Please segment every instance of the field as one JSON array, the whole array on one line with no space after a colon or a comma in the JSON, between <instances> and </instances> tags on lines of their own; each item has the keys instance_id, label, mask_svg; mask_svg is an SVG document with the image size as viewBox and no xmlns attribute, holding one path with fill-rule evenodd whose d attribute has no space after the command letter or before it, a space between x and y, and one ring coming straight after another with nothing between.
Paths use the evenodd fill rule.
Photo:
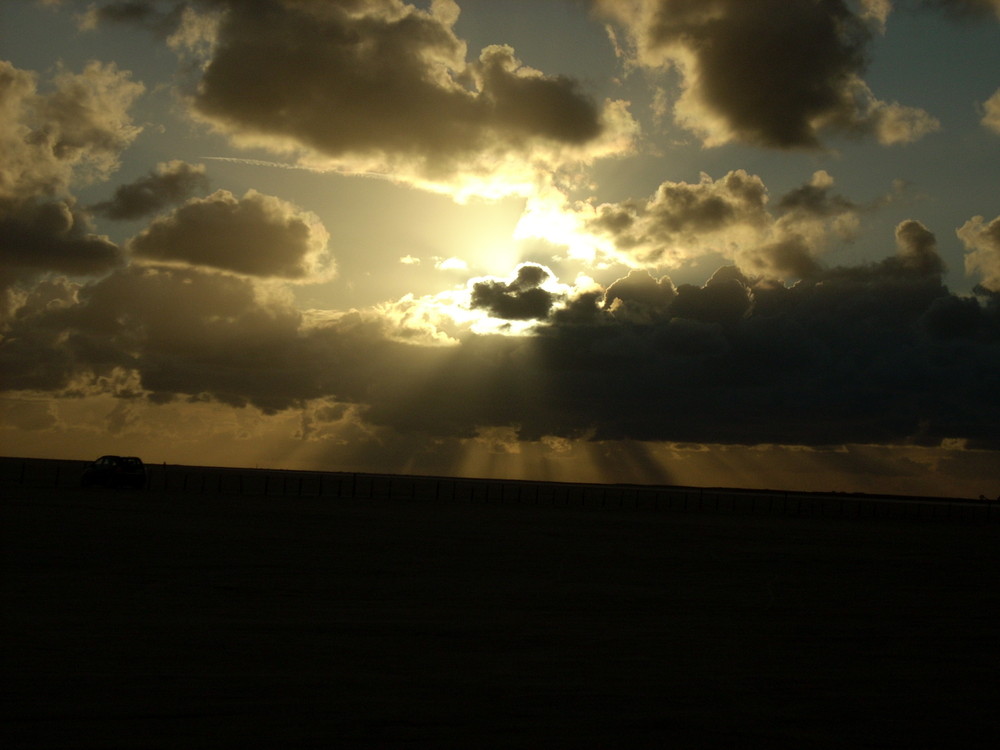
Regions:
<instances>
[{"instance_id":1,"label":"field","mask_svg":"<svg viewBox=\"0 0 1000 750\"><path fill-rule=\"evenodd\" d=\"M898 500L755 496L752 503L687 491L684 503L587 488L561 495L549 486L443 491L444 484L379 485L351 476L353 494L317 492L289 473L271 495L216 478L152 484L146 491L81 490L69 481L36 481L11 469L0 484L3 563L4 748L245 747L702 747L875 748L995 747L1000 737L1000 646L997 635L1000 519L972 503L961 513L930 502L911 512Z\"/></svg>"}]
</instances>

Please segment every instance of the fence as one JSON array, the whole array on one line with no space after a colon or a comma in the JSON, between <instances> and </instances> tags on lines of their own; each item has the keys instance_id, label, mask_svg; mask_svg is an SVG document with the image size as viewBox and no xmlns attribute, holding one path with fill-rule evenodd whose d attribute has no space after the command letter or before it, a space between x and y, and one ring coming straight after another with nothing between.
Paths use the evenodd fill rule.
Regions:
<instances>
[{"instance_id":1,"label":"fence","mask_svg":"<svg viewBox=\"0 0 1000 750\"><path fill-rule=\"evenodd\" d=\"M409 501L438 501L565 508L784 516L788 517L898 519L992 522L1000 519L993 501L787 492L687 487L583 484L466 478L206 467L147 464L146 492L256 496L282 498L346 498ZM41 489L78 489L80 477L87 462L0 458L0 487L11 485Z\"/></svg>"}]
</instances>

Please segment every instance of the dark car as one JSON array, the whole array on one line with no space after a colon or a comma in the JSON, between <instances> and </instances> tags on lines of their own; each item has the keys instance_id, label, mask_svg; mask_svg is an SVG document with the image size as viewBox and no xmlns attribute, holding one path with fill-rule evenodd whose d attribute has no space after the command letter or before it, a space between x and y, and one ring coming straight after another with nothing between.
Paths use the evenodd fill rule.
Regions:
<instances>
[{"instance_id":1,"label":"dark car","mask_svg":"<svg viewBox=\"0 0 1000 750\"><path fill-rule=\"evenodd\" d=\"M146 481L146 469L141 459L133 456L124 456L105 455L87 465L81 478L81 486L85 488L95 485L107 487L127 487L139 489L144 488Z\"/></svg>"}]
</instances>

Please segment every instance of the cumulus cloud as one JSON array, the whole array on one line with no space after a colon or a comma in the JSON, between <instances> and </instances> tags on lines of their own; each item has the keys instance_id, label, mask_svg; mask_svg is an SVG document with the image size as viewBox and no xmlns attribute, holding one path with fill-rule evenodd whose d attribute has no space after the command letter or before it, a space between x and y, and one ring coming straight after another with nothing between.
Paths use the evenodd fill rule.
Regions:
<instances>
[{"instance_id":1,"label":"cumulus cloud","mask_svg":"<svg viewBox=\"0 0 1000 750\"><path fill-rule=\"evenodd\" d=\"M666 276L657 279L644 270L634 269L625 277L617 280L608 287L605 293L603 307L611 311L617 320L647 323L662 315L677 296L677 292L671 279Z\"/></svg>"},{"instance_id":2,"label":"cumulus cloud","mask_svg":"<svg viewBox=\"0 0 1000 750\"><path fill-rule=\"evenodd\" d=\"M817 256L824 251L831 237L849 241L855 234L861 214L893 199L891 194L863 206L835 192L833 178L824 171L817 171L807 183L782 195L772 208L766 186L758 176L736 169L716 181L704 173L698 183L664 181L649 200L629 200L598 205L584 220L585 229L598 237L610 239L617 259L629 265L650 268L675 266L710 253L720 254L752 272L783 278L803 278L819 268Z\"/></svg>"},{"instance_id":3,"label":"cumulus cloud","mask_svg":"<svg viewBox=\"0 0 1000 750\"><path fill-rule=\"evenodd\" d=\"M196 384L200 379L207 390L226 403L248 403L247 386L227 385L240 367L259 357L280 354L284 339L294 339L300 317L291 307L263 296L248 279L198 269L130 266L79 290L77 305L19 317L11 347L32 350L48 347L61 355L59 359L49 356L31 366L17 358L9 364L13 385L41 380L51 388L68 388L81 381L78 376L88 372L95 383L117 370L139 372L146 391L199 395L204 389ZM262 392L267 387L257 363L248 374L248 383L258 382ZM62 336L63 343L53 346L55 336Z\"/></svg>"},{"instance_id":4,"label":"cumulus cloud","mask_svg":"<svg viewBox=\"0 0 1000 750\"><path fill-rule=\"evenodd\" d=\"M1000 135L1000 88L993 95L989 97L983 105L983 116L981 121L982 125L996 134Z\"/></svg>"},{"instance_id":5,"label":"cumulus cloud","mask_svg":"<svg viewBox=\"0 0 1000 750\"><path fill-rule=\"evenodd\" d=\"M16 282L30 280L51 271L72 275L98 275L114 268L122 263L122 254L118 246L105 236L95 234L87 216L67 201L0 200L0 259L3 267L0 271L0 288L7 288Z\"/></svg>"},{"instance_id":6,"label":"cumulus cloud","mask_svg":"<svg viewBox=\"0 0 1000 750\"><path fill-rule=\"evenodd\" d=\"M83 183L107 178L118 166L120 153L133 142L142 129L134 125L127 111L143 90L142 84L132 81L129 72L121 71L112 63L90 62L80 74L61 69L55 74L46 91L39 91L37 75L0 60L0 149L3 168L0 172L0 199L21 199L64 194L73 182Z\"/></svg>"},{"instance_id":7,"label":"cumulus cloud","mask_svg":"<svg viewBox=\"0 0 1000 750\"><path fill-rule=\"evenodd\" d=\"M921 222L914 220L908 220L899 224L896 229L897 253L896 261L902 269L920 274L936 276L941 274L945 269L944 264L938 252L936 237Z\"/></svg>"},{"instance_id":8,"label":"cumulus cloud","mask_svg":"<svg viewBox=\"0 0 1000 750\"><path fill-rule=\"evenodd\" d=\"M544 74L521 63L512 48L494 44L469 63L465 43L453 34L459 6L449 0L437 0L425 11L398 0L369 3L302 3L289 0L269 0L251 4L223 1L200 4L218 23L200 25L196 44L209 52L190 98L193 113L241 143L293 154L312 166L334 165L340 169L389 172L400 178L432 184L489 182L502 177L514 191L537 178L527 161L542 161L546 170L627 148L635 126L621 102L598 105L570 77ZM205 44L206 28L214 36Z\"/></svg>"},{"instance_id":9,"label":"cumulus cloud","mask_svg":"<svg viewBox=\"0 0 1000 750\"><path fill-rule=\"evenodd\" d=\"M89 63L79 74L61 68L41 86L37 75L0 60L0 292L3 296L1 316L11 316L28 291L13 288L54 272L76 276L106 273L122 263L122 253L116 244L106 237L95 233L88 214L79 208L70 192L71 186L107 178L117 167L120 154L140 132L127 111L144 88L113 64Z\"/></svg>"},{"instance_id":10,"label":"cumulus cloud","mask_svg":"<svg viewBox=\"0 0 1000 750\"><path fill-rule=\"evenodd\" d=\"M178 160L158 164L153 171L131 183L117 187L111 200L99 203L89 207L91 211L116 219L134 219L156 213L172 205L179 204L198 192L207 191L209 183L203 165L194 165Z\"/></svg>"},{"instance_id":11,"label":"cumulus cloud","mask_svg":"<svg viewBox=\"0 0 1000 750\"><path fill-rule=\"evenodd\" d=\"M975 216L956 231L966 248L965 267L968 274L979 273L982 277L982 285L991 291L1000 292L1000 216L987 223L983 216Z\"/></svg>"},{"instance_id":12,"label":"cumulus cloud","mask_svg":"<svg viewBox=\"0 0 1000 750\"><path fill-rule=\"evenodd\" d=\"M603 301L588 291L550 315L530 336L465 335L448 347L404 342L377 311L347 313L310 321L281 298L270 297L249 278L194 268L139 266L121 270L70 295L53 292L24 310L0 349L7 387L77 393L128 386L158 402L179 397L257 407L271 413L326 398L371 426L444 438L469 438L495 430L510 430L523 440L569 439L829 445L843 443L911 443L935 445L951 437L994 448L1000 409L991 384L980 374L1000 368L1000 308L951 294L943 285L933 236L920 223L909 221L898 226L896 253L874 264L825 269L791 286L747 276L731 265L718 270L703 286L680 285L634 272L605 289ZM549 274L539 266L525 265L507 284L485 284L479 293L486 310L515 319L548 311L550 299L530 300Z\"/></svg>"},{"instance_id":13,"label":"cumulus cloud","mask_svg":"<svg viewBox=\"0 0 1000 750\"><path fill-rule=\"evenodd\" d=\"M178 262L227 270L259 277L277 277L290 280L311 282L328 278L334 270L327 249L328 233L318 218L286 201L251 190L242 198L236 198L230 191L220 190L205 198L195 198L169 214L157 218L128 243L128 248L139 259Z\"/></svg>"},{"instance_id":14,"label":"cumulus cloud","mask_svg":"<svg viewBox=\"0 0 1000 750\"><path fill-rule=\"evenodd\" d=\"M769 222L765 207L768 200L767 191L761 178L736 169L717 181L703 173L699 183L663 182L648 201L625 200L619 203L600 204L595 215L588 223L588 230L613 237L616 247L627 252L633 261L646 265L675 262L698 253L704 248L717 246L720 236L737 234L741 230L752 233Z\"/></svg>"},{"instance_id":15,"label":"cumulus cloud","mask_svg":"<svg viewBox=\"0 0 1000 750\"><path fill-rule=\"evenodd\" d=\"M551 272L537 264L526 263L518 267L515 277L512 281L484 280L473 284L471 296L471 308L476 309L484 309L493 317L511 320L520 320L543 319L548 316L558 295L541 287L551 276Z\"/></svg>"},{"instance_id":16,"label":"cumulus cloud","mask_svg":"<svg viewBox=\"0 0 1000 750\"><path fill-rule=\"evenodd\" d=\"M694 3L683 0L595 0L596 9L626 28L637 63L652 68L674 67L681 75L681 94L673 106L676 122L697 134L707 146L716 146L734 141L775 148L819 148L823 131L833 130L855 135L871 135L884 144L908 143L939 128L938 121L922 110L878 100L861 77L866 63L866 47L874 29L883 25L890 9L885 2L866 2L858 11L843 0L809 0L791 3L786 0L710 0Z\"/></svg>"}]
</instances>

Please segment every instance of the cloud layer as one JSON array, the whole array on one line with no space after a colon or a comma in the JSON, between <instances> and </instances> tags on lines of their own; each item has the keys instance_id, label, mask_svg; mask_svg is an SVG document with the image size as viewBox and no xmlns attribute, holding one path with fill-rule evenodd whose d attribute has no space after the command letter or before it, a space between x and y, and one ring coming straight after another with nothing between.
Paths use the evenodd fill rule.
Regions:
<instances>
[{"instance_id":1,"label":"cloud layer","mask_svg":"<svg viewBox=\"0 0 1000 750\"><path fill-rule=\"evenodd\" d=\"M5 351L4 370L15 388L100 392L129 372L137 392L157 401L180 397L256 406L270 412L301 407L315 398L352 406L370 425L439 437L471 437L483 429L508 428L525 440L546 437L757 444L917 443L935 445L948 438L995 448L1000 406L987 373L1000 372L1000 306L995 294L979 300L954 296L941 283L942 266L933 234L915 220L898 226L896 253L875 264L822 270L791 287L746 276L734 267L721 268L704 286L679 285L634 272L602 292L588 292L554 306L551 296L532 295L548 275L540 266L524 265L510 284L482 283L472 303L506 319L540 318L547 322L531 336L466 335L452 347L400 343L389 319L369 311L311 323L283 299L269 296L249 279L215 271L150 266L125 269L79 291L78 301L36 306L18 318Z\"/></svg>"}]
</instances>

